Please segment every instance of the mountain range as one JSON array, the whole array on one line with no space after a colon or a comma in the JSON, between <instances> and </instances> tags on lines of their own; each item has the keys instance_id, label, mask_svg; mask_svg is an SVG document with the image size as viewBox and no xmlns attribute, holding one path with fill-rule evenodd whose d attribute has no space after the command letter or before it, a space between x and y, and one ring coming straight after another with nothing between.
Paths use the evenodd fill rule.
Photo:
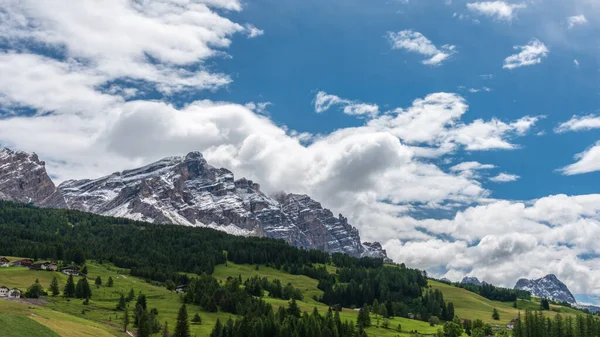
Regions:
<instances>
[{"instance_id":1,"label":"mountain range","mask_svg":"<svg viewBox=\"0 0 600 337\"><path fill-rule=\"evenodd\" d=\"M34 154L0 148L0 199L33 204L40 207L73 209L104 215L122 217L159 224L171 224L208 227L237 235L266 237L283 240L295 246L307 249L316 249L333 253L344 253L357 257L380 257L390 261L380 243L361 242L359 232L341 214L337 216L307 195L281 193L271 196L261 192L259 183L243 178L236 180L232 172L224 168L216 168L208 164L200 152L192 152L184 156L169 157L139 168L118 172L98 179L68 180L57 187L45 171L45 163Z\"/></svg>"}]
</instances>

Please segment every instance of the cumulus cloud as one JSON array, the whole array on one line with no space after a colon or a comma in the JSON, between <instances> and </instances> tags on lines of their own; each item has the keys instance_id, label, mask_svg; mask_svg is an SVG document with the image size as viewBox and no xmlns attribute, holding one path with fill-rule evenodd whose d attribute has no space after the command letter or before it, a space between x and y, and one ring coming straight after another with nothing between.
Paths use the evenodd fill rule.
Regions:
<instances>
[{"instance_id":1,"label":"cumulus cloud","mask_svg":"<svg viewBox=\"0 0 600 337\"><path fill-rule=\"evenodd\" d=\"M106 81L122 78L141 80L153 83L157 89L167 93L191 88L215 89L226 85L232 81L227 75L207 71L202 64L206 59L222 54L220 50L230 45L230 35L244 31L244 27L223 17L210 8L220 8L236 11L242 9L238 0L206 0L173 2L158 0L139 2L116 0L106 0L101 7L93 0L70 1L66 0L51 0L40 6L33 0L7 0L0 4L3 26L0 30L0 37L12 43L25 42L32 43L62 51L71 62L80 62Z\"/></svg>"},{"instance_id":2,"label":"cumulus cloud","mask_svg":"<svg viewBox=\"0 0 600 337\"><path fill-rule=\"evenodd\" d=\"M321 113L327 111L333 106L338 105L343 107L343 113L350 115L369 115L373 116L379 114L379 109L378 105L374 104L368 104L356 101L341 98L335 95L329 94L323 91L319 91L316 96L314 101L315 109L316 113Z\"/></svg>"},{"instance_id":3,"label":"cumulus cloud","mask_svg":"<svg viewBox=\"0 0 600 337\"><path fill-rule=\"evenodd\" d=\"M520 176L512 174L505 173L501 173L496 176L489 179L492 181L498 183L514 182L520 178Z\"/></svg>"},{"instance_id":4,"label":"cumulus cloud","mask_svg":"<svg viewBox=\"0 0 600 337\"><path fill-rule=\"evenodd\" d=\"M600 170L600 141L587 149L583 152L578 154L574 157L577 161L573 163L558 170L565 175L574 175L588 173L598 171Z\"/></svg>"},{"instance_id":5,"label":"cumulus cloud","mask_svg":"<svg viewBox=\"0 0 600 337\"><path fill-rule=\"evenodd\" d=\"M412 218L403 218L402 223L404 227L427 228L431 236L403 241L392 239L383 244L391 257L404 260L410 265L422 265L433 271L435 277L447 277L457 282L465 275L472 275L497 285L513 287L518 277L537 278L553 272L576 293L599 293L600 267L596 259L586 260L579 257L585 254L597 254L598 248L593 239L600 233L600 194L577 196L555 195L524 203L499 200L460 211L451 219L432 219L416 220ZM452 240L440 238L451 236Z\"/></svg>"},{"instance_id":6,"label":"cumulus cloud","mask_svg":"<svg viewBox=\"0 0 600 337\"><path fill-rule=\"evenodd\" d=\"M523 46L514 46L514 50L519 50L520 52L516 54L510 56L505 59L504 62L503 68L508 69L512 69L525 66L529 66L541 63L543 59L548 56L549 50L542 42L537 39L532 39L527 45Z\"/></svg>"},{"instance_id":7,"label":"cumulus cloud","mask_svg":"<svg viewBox=\"0 0 600 337\"><path fill-rule=\"evenodd\" d=\"M512 21L516 16L518 10L527 8L527 5L523 3L519 4L510 4L504 1L483 1L479 2L467 3L467 8L471 11L479 14L488 16L493 18L497 20L506 21Z\"/></svg>"},{"instance_id":8,"label":"cumulus cloud","mask_svg":"<svg viewBox=\"0 0 600 337\"><path fill-rule=\"evenodd\" d=\"M390 42L393 49L403 49L412 52L418 53L428 58L421 62L426 65L440 65L451 56L456 53L456 46L447 44L437 48L429 39L419 32L411 30L404 30L396 33L394 32L388 32L387 37Z\"/></svg>"},{"instance_id":9,"label":"cumulus cloud","mask_svg":"<svg viewBox=\"0 0 600 337\"><path fill-rule=\"evenodd\" d=\"M562 133L572 131L585 131L600 128L600 116L591 114L584 116L574 116L568 121L561 123L554 131L557 133Z\"/></svg>"},{"instance_id":10,"label":"cumulus cloud","mask_svg":"<svg viewBox=\"0 0 600 337\"><path fill-rule=\"evenodd\" d=\"M568 26L569 29L571 29L575 27L577 25L582 25L587 23L588 22L585 16L583 15L575 15L577 16L572 16L567 18Z\"/></svg>"}]
</instances>

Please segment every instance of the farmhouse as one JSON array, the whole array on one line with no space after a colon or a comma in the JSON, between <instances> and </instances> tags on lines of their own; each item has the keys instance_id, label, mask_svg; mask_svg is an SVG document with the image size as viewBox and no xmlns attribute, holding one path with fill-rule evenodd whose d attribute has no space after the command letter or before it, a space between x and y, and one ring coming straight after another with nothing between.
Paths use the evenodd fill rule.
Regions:
<instances>
[{"instance_id":1,"label":"farmhouse","mask_svg":"<svg viewBox=\"0 0 600 337\"><path fill-rule=\"evenodd\" d=\"M177 287L175 291L178 293L183 293L187 291L188 286L186 285L181 285L177 286Z\"/></svg>"},{"instance_id":2,"label":"farmhouse","mask_svg":"<svg viewBox=\"0 0 600 337\"><path fill-rule=\"evenodd\" d=\"M12 266L15 267L28 267L32 265L33 264L33 260L29 259L22 259L24 260L19 260L12 263Z\"/></svg>"},{"instance_id":3,"label":"farmhouse","mask_svg":"<svg viewBox=\"0 0 600 337\"><path fill-rule=\"evenodd\" d=\"M41 263L37 263L30 266L29 267L30 270L44 270L55 271L57 270L57 266L55 263L47 262L43 262Z\"/></svg>"},{"instance_id":4,"label":"farmhouse","mask_svg":"<svg viewBox=\"0 0 600 337\"><path fill-rule=\"evenodd\" d=\"M10 261L6 258L4 257L0 257L0 267L9 267L9 265Z\"/></svg>"},{"instance_id":5,"label":"farmhouse","mask_svg":"<svg viewBox=\"0 0 600 337\"><path fill-rule=\"evenodd\" d=\"M21 291L19 289L15 288L14 288L8 291L8 298L17 298L17 299L21 297Z\"/></svg>"},{"instance_id":6,"label":"farmhouse","mask_svg":"<svg viewBox=\"0 0 600 337\"><path fill-rule=\"evenodd\" d=\"M1 286L0 289L0 297L6 297L8 296L9 288L5 286Z\"/></svg>"},{"instance_id":7,"label":"farmhouse","mask_svg":"<svg viewBox=\"0 0 600 337\"><path fill-rule=\"evenodd\" d=\"M77 276L79 275L79 271L78 267L74 266L70 266L61 269L61 272L66 275Z\"/></svg>"}]
</instances>

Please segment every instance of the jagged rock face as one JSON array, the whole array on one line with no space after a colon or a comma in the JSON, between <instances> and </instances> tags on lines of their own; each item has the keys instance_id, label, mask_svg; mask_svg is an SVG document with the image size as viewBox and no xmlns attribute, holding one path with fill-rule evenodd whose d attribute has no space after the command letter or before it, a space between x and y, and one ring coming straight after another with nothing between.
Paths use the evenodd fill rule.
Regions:
<instances>
[{"instance_id":1,"label":"jagged rock face","mask_svg":"<svg viewBox=\"0 0 600 337\"><path fill-rule=\"evenodd\" d=\"M522 279L518 280L518 281L514 288L515 289L530 291L532 295L557 301L562 301L575 304L576 300L565 284L560 281L555 275L549 274L542 278L534 280Z\"/></svg>"},{"instance_id":2,"label":"jagged rock face","mask_svg":"<svg viewBox=\"0 0 600 337\"><path fill-rule=\"evenodd\" d=\"M378 251L362 245L357 230L348 224L346 219L341 216L335 218L331 212L309 197L291 194L282 196L280 201L263 194L258 184L243 178L236 181L232 172L222 168L218 169L209 165L199 152L193 152L184 157L170 157L137 169L125 171L94 180L67 181L59 186L65 198L69 208L111 216L124 217L156 223L162 223L209 227L225 231L232 234L262 236L283 240L293 245L304 248L346 253L353 256L370 256L385 257L380 245Z\"/></svg>"},{"instance_id":3,"label":"jagged rock face","mask_svg":"<svg viewBox=\"0 0 600 337\"><path fill-rule=\"evenodd\" d=\"M0 199L33 204L40 207L62 208L66 208L66 203L61 193L56 187L48 175L45 169L45 163L39 160L37 155L23 152L14 152L6 148L0 148Z\"/></svg>"},{"instance_id":4,"label":"jagged rock face","mask_svg":"<svg viewBox=\"0 0 600 337\"><path fill-rule=\"evenodd\" d=\"M480 285L484 284L485 282L483 283L479 281L477 277L464 277L461 282L461 283L465 284L469 284Z\"/></svg>"}]
</instances>

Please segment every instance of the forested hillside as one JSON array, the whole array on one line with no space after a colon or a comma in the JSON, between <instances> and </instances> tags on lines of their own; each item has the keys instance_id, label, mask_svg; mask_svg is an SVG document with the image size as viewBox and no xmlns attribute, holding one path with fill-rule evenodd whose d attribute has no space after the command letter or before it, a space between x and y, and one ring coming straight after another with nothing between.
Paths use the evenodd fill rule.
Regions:
<instances>
[{"instance_id":1,"label":"forested hillside","mask_svg":"<svg viewBox=\"0 0 600 337\"><path fill-rule=\"evenodd\" d=\"M144 278L171 288L179 284L188 286L181 302L198 305L208 312L223 312L236 315L241 322L232 321L233 326L215 327L216 335L221 330L227 334L240 323L248 336L275 336L292 328L321 322L342 335L365 335L363 329L370 326L370 322L362 322L355 328L341 321L332 313L321 317L313 312L310 319L292 309L277 311L262 298L266 292L271 298L290 299L289 307L302 298L301 292L290 285L283 284L278 280L262 278L230 278L223 284L212 276L215 266L232 262L238 264L266 265L293 275L305 275L318 281L318 288L323 295L314 295L314 300L338 311L343 307L361 307L365 310L375 308L382 318L406 317L410 314L425 322L435 315L436 320L452 320L454 316L453 305L445 302L441 291L426 290L427 281L423 272L401 266L385 267L381 258L355 258L340 254L331 255L318 251L307 251L290 246L283 242L268 239L239 237L208 229L152 224L94 215L75 211L40 209L28 205L0 202L0 230L3 234L0 240L0 255L19 256L57 260L64 265L73 263L81 266L88 260L105 261L130 270L131 275ZM336 274L329 273L326 266L335 267ZM323 326L312 328L324 331Z\"/></svg>"}]
</instances>

